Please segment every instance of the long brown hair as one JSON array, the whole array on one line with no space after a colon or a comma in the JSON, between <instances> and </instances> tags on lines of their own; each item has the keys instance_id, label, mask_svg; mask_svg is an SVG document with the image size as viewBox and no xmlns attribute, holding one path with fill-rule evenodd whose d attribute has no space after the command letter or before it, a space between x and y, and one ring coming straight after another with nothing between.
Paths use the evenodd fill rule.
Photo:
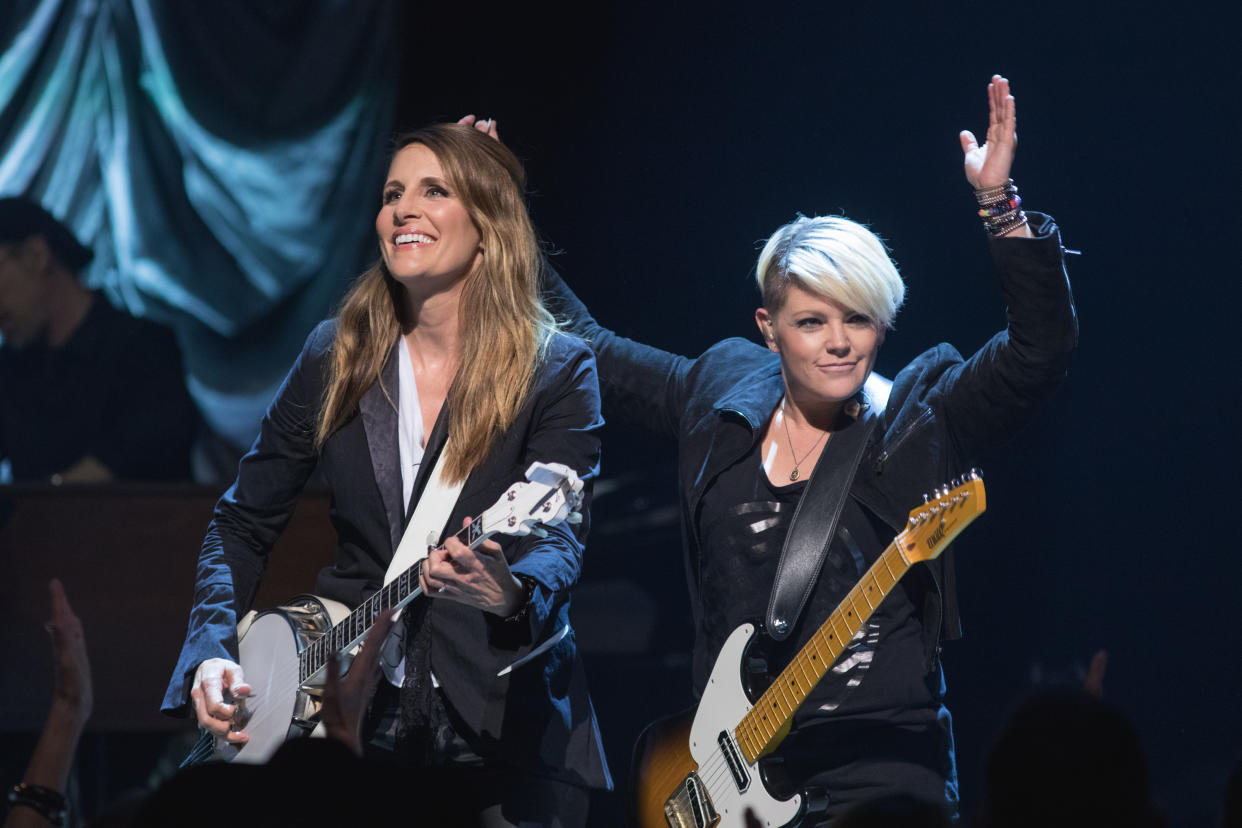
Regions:
<instances>
[{"instance_id":1,"label":"long brown hair","mask_svg":"<svg viewBox=\"0 0 1242 828\"><path fill-rule=\"evenodd\" d=\"M396 139L394 153L416 142L431 150L480 233L483 256L479 266L464 278L460 307L458 371L448 394L450 443L444 471L449 483L463 480L516 418L555 324L538 295L539 250L524 200L525 173L518 159L498 141L470 127L440 123L405 134ZM381 259L363 274L342 300L327 387L315 439L317 448L355 413L363 395L373 384L382 383L382 370L397 338L408 325L405 288L389 274Z\"/></svg>"}]
</instances>

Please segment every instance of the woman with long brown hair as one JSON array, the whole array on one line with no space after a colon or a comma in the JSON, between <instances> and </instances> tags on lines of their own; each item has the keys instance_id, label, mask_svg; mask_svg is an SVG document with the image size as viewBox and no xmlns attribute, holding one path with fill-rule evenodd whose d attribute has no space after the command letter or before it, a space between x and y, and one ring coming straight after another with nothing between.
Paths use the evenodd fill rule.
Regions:
<instances>
[{"instance_id":1,"label":"woman with long brown hair","mask_svg":"<svg viewBox=\"0 0 1242 828\"><path fill-rule=\"evenodd\" d=\"M451 535L487 508L536 461L564 463L589 485L598 468L599 397L593 356L581 341L558 332L537 294L539 251L524 201L524 173L518 160L495 138L493 124L429 126L398 139L375 223L381 259L348 291L337 317L316 327L263 421L259 437L240 465L237 481L219 502L201 554L189 634L163 705L168 712L194 711L201 726L229 744L244 745L248 735L236 724L237 702L251 691L238 663L236 623L251 606L267 553L284 527L305 482L316 468L332 490L337 559L319 575L314 592L353 608L383 585L386 569L443 453L440 481L463 485L439 541L422 570L423 598L406 609L405 677L399 690L382 681L364 728L368 750L393 751L423 768L419 805L428 816L437 807L464 824L582 824L589 788L611 785L568 617L569 592L580 572L586 524L551 526L546 537L503 538L472 549Z\"/></svg>"}]
</instances>

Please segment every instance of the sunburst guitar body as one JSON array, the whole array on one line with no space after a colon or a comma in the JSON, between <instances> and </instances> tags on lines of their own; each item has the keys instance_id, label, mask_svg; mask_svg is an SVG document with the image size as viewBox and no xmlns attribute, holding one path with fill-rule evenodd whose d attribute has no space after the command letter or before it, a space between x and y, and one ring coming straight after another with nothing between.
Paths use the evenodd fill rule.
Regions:
<instances>
[{"instance_id":1,"label":"sunburst guitar body","mask_svg":"<svg viewBox=\"0 0 1242 828\"><path fill-rule=\"evenodd\" d=\"M805 792L783 799L771 794L759 760L773 751L788 734L795 711L840 656L877 607L913 564L935 558L961 531L987 508L982 478L974 470L964 478L938 490L910 514L905 530L899 533L825 621L763 693L754 699L745 691L743 668L746 652L757 632L755 625L747 623L736 628L723 645L696 710L654 723L645 731L635 752L633 803L635 819L640 828L744 828L755 825L771 828L798 825L806 815L811 799Z\"/></svg>"}]
</instances>

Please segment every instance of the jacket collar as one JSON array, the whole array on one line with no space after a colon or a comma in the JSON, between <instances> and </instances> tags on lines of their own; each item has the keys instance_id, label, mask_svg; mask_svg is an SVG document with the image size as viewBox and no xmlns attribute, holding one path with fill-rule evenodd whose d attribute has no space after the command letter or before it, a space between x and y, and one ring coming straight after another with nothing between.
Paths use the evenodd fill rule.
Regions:
<instances>
[{"instance_id":1,"label":"jacket collar","mask_svg":"<svg viewBox=\"0 0 1242 828\"><path fill-rule=\"evenodd\" d=\"M777 405L784 391L779 358L773 353L769 361L746 374L736 383L722 394L713 404L713 409L718 412L733 412L742 416L753 430L758 430Z\"/></svg>"},{"instance_id":2,"label":"jacket collar","mask_svg":"<svg viewBox=\"0 0 1242 828\"><path fill-rule=\"evenodd\" d=\"M363 394L359 404L375 479L389 525L393 551L399 545L404 525L405 505L401 502L403 489L399 464L398 413L396 403L399 392L399 364L396 348L401 342L399 337L390 351L381 373L381 382L373 385Z\"/></svg>"}]
</instances>

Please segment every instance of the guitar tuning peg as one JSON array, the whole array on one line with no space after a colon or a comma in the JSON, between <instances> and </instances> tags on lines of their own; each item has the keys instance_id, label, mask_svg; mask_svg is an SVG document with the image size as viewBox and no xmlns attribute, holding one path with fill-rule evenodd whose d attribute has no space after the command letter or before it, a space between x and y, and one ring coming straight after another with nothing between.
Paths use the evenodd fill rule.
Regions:
<instances>
[{"instance_id":1,"label":"guitar tuning peg","mask_svg":"<svg viewBox=\"0 0 1242 828\"><path fill-rule=\"evenodd\" d=\"M576 525L582 523L583 518L581 512L574 511L569 513L566 519L566 522Z\"/></svg>"},{"instance_id":2,"label":"guitar tuning peg","mask_svg":"<svg viewBox=\"0 0 1242 828\"><path fill-rule=\"evenodd\" d=\"M925 504L929 502L930 498L929 494L925 493L923 495L923 503Z\"/></svg>"},{"instance_id":3,"label":"guitar tuning peg","mask_svg":"<svg viewBox=\"0 0 1242 828\"><path fill-rule=\"evenodd\" d=\"M545 528L536 525L531 527L531 534L532 534L539 538L545 538L548 536L548 532Z\"/></svg>"}]
</instances>

